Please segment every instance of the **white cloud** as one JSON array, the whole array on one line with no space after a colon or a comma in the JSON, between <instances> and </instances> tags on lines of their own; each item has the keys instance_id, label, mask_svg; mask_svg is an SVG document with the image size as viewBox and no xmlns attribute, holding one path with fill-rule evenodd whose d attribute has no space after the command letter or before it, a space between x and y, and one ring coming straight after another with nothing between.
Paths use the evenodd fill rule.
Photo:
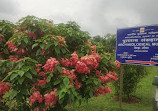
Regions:
<instances>
[{"instance_id":1,"label":"white cloud","mask_svg":"<svg viewBox=\"0 0 158 111\"><path fill-rule=\"evenodd\" d=\"M116 29L122 27L130 27L140 25L141 25L157 24L158 16L157 9L158 11L157 3L158 5L158 0L104 0L0 0L0 19L6 19L11 21L14 22L21 18L22 17L29 15L34 15L38 17L49 19L51 19L56 23L64 22L65 23L68 21L75 21L80 25L82 29L88 31L93 35L102 35L102 36L107 33L116 33Z\"/></svg>"},{"instance_id":2,"label":"white cloud","mask_svg":"<svg viewBox=\"0 0 158 111\"><path fill-rule=\"evenodd\" d=\"M139 14L138 13L133 11L119 10L116 11L115 9L115 11L111 10L111 11L105 14L105 17L107 21L109 24L110 25L117 27L117 26L122 27L129 27L140 24L141 23L141 19Z\"/></svg>"}]
</instances>

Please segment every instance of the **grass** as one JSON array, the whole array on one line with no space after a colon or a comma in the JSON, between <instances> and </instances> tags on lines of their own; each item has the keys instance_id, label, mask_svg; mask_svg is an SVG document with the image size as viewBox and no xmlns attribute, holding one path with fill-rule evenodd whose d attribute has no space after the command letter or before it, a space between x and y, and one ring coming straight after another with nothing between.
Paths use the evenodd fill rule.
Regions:
<instances>
[{"instance_id":1,"label":"grass","mask_svg":"<svg viewBox=\"0 0 158 111\"><path fill-rule=\"evenodd\" d=\"M153 77L157 75L158 75L158 68L156 67L146 67L149 73L146 77L142 78L141 82L138 85L137 91L135 92L135 96L141 99L142 100L138 103L129 104L125 103L122 104L122 111L152 111L152 99L154 88L152 85ZM113 100L112 97L115 94L113 93L112 93L105 96L100 96L96 98L96 97L90 99L88 103L89 104L83 103L82 102L81 106L77 107L73 107L69 108L69 111L119 111L119 105L118 101ZM112 88L112 85L111 86ZM113 88L112 89L113 91Z\"/></svg>"}]
</instances>

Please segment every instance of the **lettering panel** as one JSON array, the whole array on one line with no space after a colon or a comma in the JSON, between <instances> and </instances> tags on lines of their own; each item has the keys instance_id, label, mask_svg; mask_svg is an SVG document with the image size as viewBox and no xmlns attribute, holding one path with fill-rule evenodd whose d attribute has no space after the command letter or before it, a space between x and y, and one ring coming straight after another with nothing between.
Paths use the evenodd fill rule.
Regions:
<instances>
[{"instance_id":1,"label":"lettering panel","mask_svg":"<svg viewBox=\"0 0 158 111\"><path fill-rule=\"evenodd\" d=\"M116 47L117 45L116 52L116 60L120 61L121 63L132 64L147 65L158 66L158 25L154 25L156 26L147 26L137 27L122 29L118 29L117 32L117 42Z\"/></svg>"}]
</instances>

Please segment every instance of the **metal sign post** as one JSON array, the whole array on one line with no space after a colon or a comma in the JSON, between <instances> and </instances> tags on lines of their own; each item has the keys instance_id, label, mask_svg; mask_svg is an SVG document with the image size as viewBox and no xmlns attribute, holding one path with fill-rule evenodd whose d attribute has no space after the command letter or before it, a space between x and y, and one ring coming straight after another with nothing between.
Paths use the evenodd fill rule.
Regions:
<instances>
[{"instance_id":1,"label":"metal sign post","mask_svg":"<svg viewBox=\"0 0 158 111\"><path fill-rule=\"evenodd\" d=\"M119 111L123 110L122 109L122 100L123 86L123 76L124 70L124 66L125 65L121 64L120 69L121 70L120 73L120 88L119 101Z\"/></svg>"},{"instance_id":2,"label":"metal sign post","mask_svg":"<svg viewBox=\"0 0 158 111\"><path fill-rule=\"evenodd\" d=\"M117 30L117 35L116 54L116 60L118 60L121 64L120 83L120 87L119 104L119 110L121 111L122 107L122 101L123 83L123 72L124 68L123 64L133 64L137 65L154 66L158 66L158 25L154 25L150 26L145 26L135 27L120 29Z\"/></svg>"}]
</instances>

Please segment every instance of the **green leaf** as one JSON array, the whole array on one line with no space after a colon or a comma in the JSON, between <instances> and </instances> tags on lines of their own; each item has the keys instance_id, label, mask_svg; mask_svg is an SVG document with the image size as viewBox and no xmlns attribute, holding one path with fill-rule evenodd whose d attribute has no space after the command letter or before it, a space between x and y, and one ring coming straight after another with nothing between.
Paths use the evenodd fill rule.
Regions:
<instances>
[{"instance_id":1,"label":"green leaf","mask_svg":"<svg viewBox=\"0 0 158 111\"><path fill-rule=\"evenodd\" d=\"M98 85L99 81L98 83L98 80L94 79L94 81L93 81L95 85Z\"/></svg>"},{"instance_id":2,"label":"green leaf","mask_svg":"<svg viewBox=\"0 0 158 111\"><path fill-rule=\"evenodd\" d=\"M65 96L65 92L60 92L59 95L59 100L63 98Z\"/></svg>"},{"instance_id":3,"label":"green leaf","mask_svg":"<svg viewBox=\"0 0 158 111\"><path fill-rule=\"evenodd\" d=\"M25 40L21 40L21 44L25 47L28 45L23 41Z\"/></svg>"},{"instance_id":4,"label":"green leaf","mask_svg":"<svg viewBox=\"0 0 158 111\"><path fill-rule=\"evenodd\" d=\"M28 28L28 32L31 32L31 28L29 26Z\"/></svg>"},{"instance_id":5,"label":"green leaf","mask_svg":"<svg viewBox=\"0 0 158 111\"><path fill-rule=\"evenodd\" d=\"M55 40L54 43L55 47L56 46L58 45L58 41Z\"/></svg>"},{"instance_id":6,"label":"green leaf","mask_svg":"<svg viewBox=\"0 0 158 111\"><path fill-rule=\"evenodd\" d=\"M48 43L50 44L48 44L45 46L45 50L46 50L53 44Z\"/></svg>"},{"instance_id":7,"label":"green leaf","mask_svg":"<svg viewBox=\"0 0 158 111\"><path fill-rule=\"evenodd\" d=\"M45 45L46 44L42 44L39 46L43 49Z\"/></svg>"},{"instance_id":8,"label":"green leaf","mask_svg":"<svg viewBox=\"0 0 158 111\"><path fill-rule=\"evenodd\" d=\"M91 91L90 90L89 96L92 97L93 96L93 92Z\"/></svg>"},{"instance_id":9,"label":"green leaf","mask_svg":"<svg viewBox=\"0 0 158 111\"><path fill-rule=\"evenodd\" d=\"M62 89L66 87L65 86L64 84L60 84L60 88Z\"/></svg>"},{"instance_id":10,"label":"green leaf","mask_svg":"<svg viewBox=\"0 0 158 111\"><path fill-rule=\"evenodd\" d=\"M39 55L39 54L41 50L39 48L36 53L36 56Z\"/></svg>"},{"instance_id":11,"label":"green leaf","mask_svg":"<svg viewBox=\"0 0 158 111\"><path fill-rule=\"evenodd\" d=\"M28 72L26 72L25 75L27 78L32 79L32 75Z\"/></svg>"},{"instance_id":12,"label":"green leaf","mask_svg":"<svg viewBox=\"0 0 158 111\"><path fill-rule=\"evenodd\" d=\"M61 49L63 54L67 53L66 52L66 50L65 49Z\"/></svg>"},{"instance_id":13,"label":"green leaf","mask_svg":"<svg viewBox=\"0 0 158 111\"><path fill-rule=\"evenodd\" d=\"M28 43L28 39L26 37L23 39L26 44Z\"/></svg>"},{"instance_id":14,"label":"green leaf","mask_svg":"<svg viewBox=\"0 0 158 111\"><path fill-rule=\"evenodd\" d=\"M58 54L60 54L60 48L59 47L55 47L55 52Z\"/></svg>"},{"instance_id":15,"label":"green leaf","mask_svg":"<svg viewBox=\"0 0 158 111\"><path fill-rule=\"evenodd\" d=\"M51 78L51 76L48 76L46 81L49 82L50 82Z\"/></svg>"},{"instance_id":16,"label":"green leaf","mask_svg":"<svg viewBox=\"0 0 158 111\"><path fill-rule=\"evenodd\" d=\"M54 81L54 85L56 85L60 83L61 81L61 79L56 79L58 80Z\"/></svg>"},{"instance_id":17,"label":"green leaf","mask_svg":"<svg viewBox=\"0 0 158 111\"><path fill-rule=\"evenodd\" d=\"M63 71L61 67L60 66L56 66L56 67L60 73L63 73Z\"/></svg>"},{"instance_id":18,"label":"green leaf","mask_svg":"<svg viewBox=\"0 0 158 111\"><path fill-rule=\"evenodd\" d=\"M3 51L5 54L9 54L9 51L7 49L3 49Z\"/></svg>"},{"instance_id":19,"label":"green leaf","mask_svg":"<svg viewBox=\"0 0 158 111\"><path fill-rule=\"evenodd\" d=\"M32 74L37 75L37 73L33 68L31 71Z\"/></svg>"},{"instance_id":20,"label":"green leaf","mask_svg":"<svg viewBox=\"0 0 158 111\"><path fill-rule=\"evenodd\" d=\"M12 73L11 77L10 78L11 81L17 77L19 75L16 73Z\"/></svg>"},{"instance_id":21,"label":"green leaf","mask_svg":"<svg viewBox=\"0 0 158 111\"><path fill-rule=\"evenodd\" d=\"M68 78L64 78L63 83L64 81L65 86L68 86L69 84L69 79Z\"/></svg>"},{"instance_id":22,"label":"green leaf","mask_svg":"<svg viewBox=\"0 0 158 111\"><path fill-rule=\"evenodd\" d=\"M25 66L24 68L23 66L23 71L26 72L28 72L30 68L31 69L33 68L30 66Z\"/></svg>"},{"instance_id":23,"label":"green leaf","mask_svg":"<svg viewBox=\"0 0 158 111\"><path fill-rule=\"evenodd\" d=\"M4 60L0 60L0 66L2 66L5 61Z\"/></svg>"},{"instance_id":24,"label":"green leaf","mask_svg":"<svg viewBox=\"0 0 158 111\"><path fill-rule=\"evenodd\" d=\"M13 66L14 62L9 62L6 64L9 69L11 69Z\"/></svg>"},{"instance_id":25,"label":"green leaf","mask_svg":"<svg viewBox=\"0 0 158 111\"><path fill-rule=\"evenodd\" d=\"M52 77L53 77L53 73L50 73L49 76Z\"/></svg>"},{"instance_id":26,"label":"green leaf","mask_svg":"<svg viewBox=\"0 0 158 111\"><path fill-rule=\"evenodd\" d=\"M20 71L22 70L18 71L18 74L22 77L24 75L24 71Z\"/></svg>"},{"instance_id":27,"label":"green leaf","mask_svg":"<svg viewBox=\"0 0 158 111\"><path fill-rule=\"evenodd\" d=\"M15 90L12 90L10 93L10 100L11 100L19 93Z\"/></svg>"},{"instance_id":28,"label":"green leaf","mask_svg":"<svg viewBox=\"0 0 158 111\"><path fill-rule=\"evenodd\" d=\"M75 89L72 89L72 91L73 95L77 96L77 93Z\"/></svg>"},{"instance_id":29,"label":"green leaf","mask_svg":"<svg viewBox=\"0 0 158 111\"><path fill-rule=\"evenodd\" d=\"M17 64L15 68L16 69L21 69L21 67L25 64L21 62ZM19 59L19 61L20 61L20 60Z\"/></svg>"},{"instance_id":30,"label":"green leaf","mask_svg":"<svg viewBox=\"0 0 158 111\"><path fill-rule=\"evenodd\" d=\"M19 84L22 84L24 80L24 77L22 77L18 79Z\"/></svg>"},{"instance_id":31,"label":"green leaf","mask_svg":"<svg viewBox=\"0 0 158 111\"><path fill-rule=\"evenodd\" d=\"M16 100L17 104L21 104L19 103L21 102L23 98L23 94L21 92L16 95ZM20 109L23 110L25 109Z\"/></svg>"},{"instance_id":32,"label":"green leaf","mask_svg":"<svg viewBox=\"0 0 158 111\"><path fill-rule=\"evenodd\" d=\"M74 95L72 94L70 94L70 98L73 102L74 100Z\"/></svg>"},{"instance_id":33,"label":"green leaf","mask_svg":"<svg viewBox=\"0 0 158 111\"><path fill-rule=\"evenodd\" d=\"M5 81L12 73L13 72L9 72L8 75L1 81Z\"/></svg>"},{"instance_id":34,"label":"green leaf","mask_svg":"<svg viewBox=\"0 0 158 111\"><path fill-rule=\"evenodd\" d=\"M5 73L6 71L6 67L2 67L1 70L2 73Z\"/></svg>"},{"instance_id":35,"label":"green leaf","mask_svg":"<svg viewBox=\"0 0 158 111\"><path fill-rule=\"evenodd\" d=\"M27 89L23 89L21 92L22 94L27 95L28 94L28 90Z\"/></svg>"},{"instance_id":36,"label":"green leaf","mask_svg":"<svg viewBox=\"0 0 158 111\"><path fill-rule=\"evenodd\" d=\"M35 33L37 30L35 27L32 32Z\"/></svg>"},{"instance_id":37,"label":"green leaf","mask_svg":"<svg viewBox=\"0 0 158 111\"><path fill-rule=\"evenodd\" d=\"M38 46L38 43L36 43L32 45L32 49L37 46Z\"/></svg>"},{"instance_id":38,"label":"green leaf","mask_svg":"<svg viewBox=\"0 0 158 111\"><path fill-rule=\"evenodd\" d=\"M32 59L29 59L27 60L37 64L38 62L36 60Z\"/></svg>"},{"instance_id":39,"label":"green leaf","mask_svg":"<svg viewBox=\"0 0 158 111\"><path fill-rule=\"evenodd\" d=\"M67 93L67 89L65 88L61 90L62 92Z\"/></svg>"},{"instance_id":40,"label":"green leaf","mask_svg":"<svg viewBox=\"0 0 158 111\"><path fill-rule=\"evenodd\" d=\"M9 93L10 92L6 92L3 96L4 99L6 99L10 96Z\"/></svg>"}]
</instances>

